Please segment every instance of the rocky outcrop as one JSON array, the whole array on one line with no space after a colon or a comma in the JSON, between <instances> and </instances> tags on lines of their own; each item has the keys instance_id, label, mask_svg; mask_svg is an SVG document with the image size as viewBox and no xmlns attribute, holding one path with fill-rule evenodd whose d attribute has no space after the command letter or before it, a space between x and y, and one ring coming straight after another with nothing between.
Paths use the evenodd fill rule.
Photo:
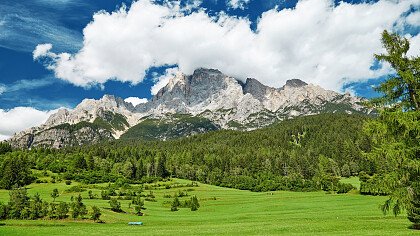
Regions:
<instances>
[{"instance_id":1,"label":"rocky outcrop","mask_svg":"<svg viewBox=\"0 0 420 236\"><path fill-rule=\"evenodd\" d=\"M79 129L73 131L67 128L63 127L56 127L34 133L27 133L21 136L12 137L9 141L14 147L19 148L44 147L48 147L59 148L67 146L78 146L112 140L114 139L111 132L107 130L101 129L96 129L89 127L82 127Z\"/></svg>"}]
</instances>

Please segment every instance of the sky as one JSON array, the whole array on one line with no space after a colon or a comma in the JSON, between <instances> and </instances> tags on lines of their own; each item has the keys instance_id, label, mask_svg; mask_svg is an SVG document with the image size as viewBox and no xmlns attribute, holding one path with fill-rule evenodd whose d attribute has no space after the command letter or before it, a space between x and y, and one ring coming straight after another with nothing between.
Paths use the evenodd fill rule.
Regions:
<instances>
[{"instance_id":1,"label":"sky","mask_svg":"<svg viewBox=\"0 0 420 236\"><path fill-rule=\"evenodd\" d=\"M33 0L29 1L1 0L0 5L0 140L8 138L16 132L42 123L59 108L73 108L85 98L100 98L105 94L111 94L121 97L134 104L145 102L167 83L169 78L179 72L189 74L199 67L216 68L229 75L242 80L252 76L268 86L280 87L289 79L297 78L339 92L349 92L355 95L368 98L377 96L373 88L395 72L388 65L376 62L372 54L384 52L379 38L383 30L395 32L408 38L411 44L409 56L418 56L420 51L420 2L416 0L380 0L372 1L348 0L344 1L322 0L155 0L122 1L118 0Z\"/></svg>"}]
</instances>

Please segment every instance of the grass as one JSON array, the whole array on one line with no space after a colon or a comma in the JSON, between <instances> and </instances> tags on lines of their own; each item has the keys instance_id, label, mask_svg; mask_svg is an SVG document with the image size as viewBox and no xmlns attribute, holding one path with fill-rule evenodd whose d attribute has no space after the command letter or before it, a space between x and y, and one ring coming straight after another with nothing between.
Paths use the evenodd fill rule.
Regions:
<instances>
[{"instance_id":1,"label":"grass","mask_svg":"<svg viewBox=\"0 0 420 236\"><path fill-rule=\"evenodd\" d=\"M102 211L101 219L105 221L105 224L94 223L89 220L80 220L76 221L69 219L60 221L46 220L27 221L23 220L9 220L0 222L0 235L277 235L281 234L288 235L409 235L419 233L409 229L410 223L405 216L394 217L382 215L378 206L386 199L385 197L363 196L355 193L339 195L320 192L311 192L307 193L278 191L278 192L259 193L230 189L202 184L192 190L189 195L197 195L200 201L201 208L195 212L182 208L176 212L171 212L169 204L164 202L172 199L162 198L164 194L173 194L179 190L185 190L190 187L152 190L156 196L157 202L145 202L145 216L135 216L132 209L128 209L128 200L121 201L123 210L128 213L115 213L109 210L108 201L96 199L89 200L87 191L82 192L83 200L90 210L92 205L98 205ZM44 200L52 201L50 194L54 188L58 188L61 194L55 201L70 201L71 195L76 197L77 193L67 193L63 191L78 184L74 183L70 186L63 183L33 184L29 186L29 194L39 193ZM0 189L0 201L8 202L8 192ZM143 221L145 226L127 226L130 221ZM189 183L188 180L172 180L181 183ZM94 193L100 195L100 189L91 189ZM181 201L190 198L185 196Z\"/></svg>"},{"instance_id":2,"label":"grass","mask_svg":"<svg viewBox=\"0 0 420 236\"><path fill-rule=\"evenodd\" d=\"M357 190L360 190L360 182L358 177L351 177L349 178L342 178L340 181L340 182L345 183L349 183L353 185Z\"/></svg>"}]
</instances>

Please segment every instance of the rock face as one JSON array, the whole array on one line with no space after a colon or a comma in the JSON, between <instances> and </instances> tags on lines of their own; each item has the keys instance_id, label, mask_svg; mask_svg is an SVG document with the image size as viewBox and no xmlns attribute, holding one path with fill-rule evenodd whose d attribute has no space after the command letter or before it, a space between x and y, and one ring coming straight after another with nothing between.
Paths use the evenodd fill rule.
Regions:
<instances>
[{"instance_id":1,"label":"rock face","mask_svg":"<svg viewBox=\"0 0 420 236\"><path fill-rule=\"evenodd\" d=\"M28 148L35 146L47 146L58 147L96 142L118 138L132 127L136 127L137 131L130 131L130 137L152 124L165 123L166 130L180 130L179 136L205 132L209 130L203 129L203 124L211 130L215 128L249 130L264 127L276 121L299 116L330 112L361 113L368 114L372 111L361 105L362 99L345 94L340 94L333 91L326 90L318 86L306 83L298 79L288 80L282 88L274 88L263 85L256 79L248 78L245 83L224 74L218 70L201 68L194 71L192 75L179 74L174 77L148 102L135 107L130 103L126 103L120 98L110 95L106 95L99 100L85 99L73 110L62 109L50 117L46 123L15 135L9 142L15 147ZM181 114L196 118L202 123L188 127L201 127L196 131L191 128L184 134L180 128L179 119L172 119L176 115ZM171 120L178 121L176 126L170 128ZM161 139L170 138L160 133L157 137ZM197 122L192 118L188 118L190 122ZM162 133L171 133L174 137L174 132L166 131ZM148 125L140 125L144 122Z\"/></svg>"}]
</instances>

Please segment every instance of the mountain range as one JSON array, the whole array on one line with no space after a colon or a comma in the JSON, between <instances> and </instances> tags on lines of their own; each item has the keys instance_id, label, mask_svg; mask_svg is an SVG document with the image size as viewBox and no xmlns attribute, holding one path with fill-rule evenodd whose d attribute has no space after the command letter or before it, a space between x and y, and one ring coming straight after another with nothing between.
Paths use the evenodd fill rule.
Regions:
<instances>
[{"instance_id":1,"label":"mountain range","mask_svg":"<svg viewBox=\"0 0 420 236\"><path fill-rule=\"evenodd\" d=\"M249 78L244 82L227 75L215 69L199 68L192 75L178 74L169 80L168 84L164 87L146 103L140 104L136 106L112 95L105 95L100 100L88 99L84 100L72 110L62 109L49 117L45 124L18 133L8 140L14 147L27 148L42 146L58 148L92 143L116 139L142 139L151 140L158 139L162 140L222 129L251 130L264 127L278 121L295 117L323 113L334 113L338 112L351 114L356 113L371 114L372 110L363 106L363 99L346 94L342 94L296 79L288 80L285 85L279 88L275 88L264 85L255 79Z\"/></svg>"}]
</instances>

